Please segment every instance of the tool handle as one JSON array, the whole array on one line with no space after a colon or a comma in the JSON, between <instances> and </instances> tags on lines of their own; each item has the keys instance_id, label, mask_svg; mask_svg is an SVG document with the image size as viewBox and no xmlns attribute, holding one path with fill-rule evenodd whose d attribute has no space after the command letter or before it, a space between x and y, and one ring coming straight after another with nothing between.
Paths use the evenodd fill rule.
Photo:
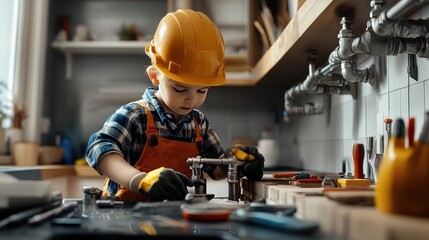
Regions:
<instances>
[{"instance_id":1,"label":"tool handle","mask_svg":"<svg viewBox=\"0 0 429 240\"><path fill-rule=\"evenodd\" d=\"M272 213L256 212L249 212L243 209L237 209L236 214L232 216L232 220L235 220L243 222L251 223L262 226L276 229L287 232L306 233L313 232L319 228L319 223L314 221L302 220L298 219L294 217L286 216L280 216Z\"/></svg>"},{"instance_id":2,"label":"tool handle","mask_svg":"<svg viewBox=\"0 0 429 240\"><path fill-rule=\"evenodd\" d=\"M353 145L353 151L354 169L354 177L357 179L362 179L364 178L363 169L364 151L364 145L358 143Z\"/></svg>"},{"instance_id":3,"label":"tool handle","mask_svg":"<svg viewBox=\"0 0 429 240\"><path fill-rule=\"evenodd\" d=\"M299 172L287 172L285 173L274 173L271 175L275 178L291 178L299 174Z\"/></svg>"},{"instance_id":4,"label":"tool handle","mask_svg":"<svg viewBox=\"0 0 429 240\"><path fill-rule=\"evenodd\" d=\"M385 121L384 122L386 126L387 138L390 139L392 131L391 128L393 121L391 118L387 118L383 120Z\"/></svg>"},{"instance_id":5,"label":"tool handle","mask_svg":"<svg viewBox=\"0 0 429 240\"><path fill-rule=\"evenodd\" d=\"M415 118L411 117L409 118L408 127L408 134L407 132L408 138L408 146L411 147L414 145L414 141L415 127Z\"/></svg>"}]
</instances>

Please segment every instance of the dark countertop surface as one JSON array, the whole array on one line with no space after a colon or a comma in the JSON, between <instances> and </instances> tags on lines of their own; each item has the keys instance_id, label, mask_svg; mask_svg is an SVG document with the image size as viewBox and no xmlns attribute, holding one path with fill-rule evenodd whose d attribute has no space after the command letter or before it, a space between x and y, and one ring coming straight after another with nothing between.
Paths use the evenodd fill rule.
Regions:
<instances>
[{"instance_id":1,"label":"dark countertop surface","mask_svg":"<svg viewBox=\"0 0 429 240\"><path fill-rule=\"evenodd\" d=\"M98 239L108 240L113 239L205 239L209 240L214 239L244 239L248 240L269 239L335 239L330 236L323 236L320 232L301 233L297 234L240 222L228 220L227 221L211 222L192 221L182 218L180 206L168 206L154 205L153 207L135 208L135 204L126 204L120 207L106 208L101 208L93 204L84 204L79 199L79 206L74 215L69 218L81 222L77 225L65 225L55 224L53 219L47 220L39 225L33 226L25 224L9 227L0 231L0 239L30 239L34 240L45 239L59 239L63 240L72 239L77 239L82 240L89 239L93 240Z\"/></svg>"}]
</instances>

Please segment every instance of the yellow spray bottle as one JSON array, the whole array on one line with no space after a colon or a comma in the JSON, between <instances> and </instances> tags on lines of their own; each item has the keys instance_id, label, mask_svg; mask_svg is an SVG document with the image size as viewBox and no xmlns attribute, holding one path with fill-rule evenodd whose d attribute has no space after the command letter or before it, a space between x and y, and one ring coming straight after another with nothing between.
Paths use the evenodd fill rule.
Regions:
<instances>
[{"instance_id":1,"label":"yellow spray bottle","mask_svg":"<svg viewBox=\"0 0 429 240\"><path fill-rule=\"evenodd\" d=\"M429 217L429 121L429 112L427 112L424 127L418 141L414 142L412 138L413 134L409 134L409 143L407 147L405 143L405 125L403 120L399 119L395 121L392 137L389 141L384 157L379 170L379 180L376 187L376 207L382 212L423 217ZM415 127L409 127L410 130Z\"/></svg>"}]
</instances>

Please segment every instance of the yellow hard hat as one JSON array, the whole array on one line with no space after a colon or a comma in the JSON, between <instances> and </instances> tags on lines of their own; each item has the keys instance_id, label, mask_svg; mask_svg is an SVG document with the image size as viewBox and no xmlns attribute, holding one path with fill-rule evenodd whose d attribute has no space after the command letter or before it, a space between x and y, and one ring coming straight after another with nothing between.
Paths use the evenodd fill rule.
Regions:
<instances>
[{"instance_id":1,"label":"yellow hard hat","mask_svg":"<svg viewBox=\"0 0 429 240\"><path fill-rule=\"evenodd\" d=\"M145 52L151 59L153 65L170 79L182 83L201 86L211 86L222 85L225 81L225 69L224 46L223 38L220 32L216 26L205 14L188 9L182 9L175 12L167 14L160 22L158 26L153 39L145 48Z\"/></svg>"}]
</instances>

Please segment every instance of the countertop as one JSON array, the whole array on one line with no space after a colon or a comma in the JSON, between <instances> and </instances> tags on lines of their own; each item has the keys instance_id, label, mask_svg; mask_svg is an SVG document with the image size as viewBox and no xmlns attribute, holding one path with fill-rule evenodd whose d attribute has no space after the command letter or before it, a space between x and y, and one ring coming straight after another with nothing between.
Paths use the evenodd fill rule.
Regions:
<instances>
[{"instance_id":1,"label":"countertop","mask_svg":"<svg viewBox=\"0 0 429 240\"><path fill-rule=\"evenodd\" d=\"M344 239L368 239L387 240L394 239L398 240L419 239L424 240L428 239L429 233L429 219L417 217L384 213L379 211L369 200L374 199L375 195L374 191L341 192L335 193L336 196L323 193L323 188L304 188L288 185L286 179L276 179L266 173L261 181L250 182L244 179L243 184L243 188L244 194L250 199L264 199L271 204L291 205L297 207L296 216L301 219L312 220L318 221L322 232L331 234ZM346 203L342 200L346 198L354 198L359 200L352 203Z\"/></svg>"},{"instance_id":2,"label":"countertop","mask_svg":"<svg viewBox=\"0 0 429 240\"><path fill-rule=\"evenodd\" d=\"M83 200L79 200L78 210L72 218L80 220L80 224L74 225L58 225L51 219L39 225L32 226L25 224L0 230L0 239L31 239L35 240L44 239L59 239L63 240L72 239L100 239L104 240L117 239L202 239L206 240L219 239L229 240L244 239L248 240L271 239L333 239L332 237L319 232L303 233L294 233L276 230L247 223L243 223L232 220L209 222L197 221L184 219L181 215L180 205L176 205L172 206L167 203L156 203L156 205L142 208L137 208L132 204L125 204L121 206L109 208L101 208L93 204L85 204ZM168 204L163 206L159 204Z\"/></svg>"},{"instance_id":3,"label":"countertop","mask_svg":"<svg viewBox=\"0 0 429 240\"><path fill-rule=\"evenodd\" d=\"M51 165L29 166L12 166L14 165L7 166L3 165L0 168L0 172L5 172L19 179L24 180L46 180L57 177L68 176L91 177L100 177L99 173L92 168L88 166L61 165Z\"/></svg>"}]
</instances>

